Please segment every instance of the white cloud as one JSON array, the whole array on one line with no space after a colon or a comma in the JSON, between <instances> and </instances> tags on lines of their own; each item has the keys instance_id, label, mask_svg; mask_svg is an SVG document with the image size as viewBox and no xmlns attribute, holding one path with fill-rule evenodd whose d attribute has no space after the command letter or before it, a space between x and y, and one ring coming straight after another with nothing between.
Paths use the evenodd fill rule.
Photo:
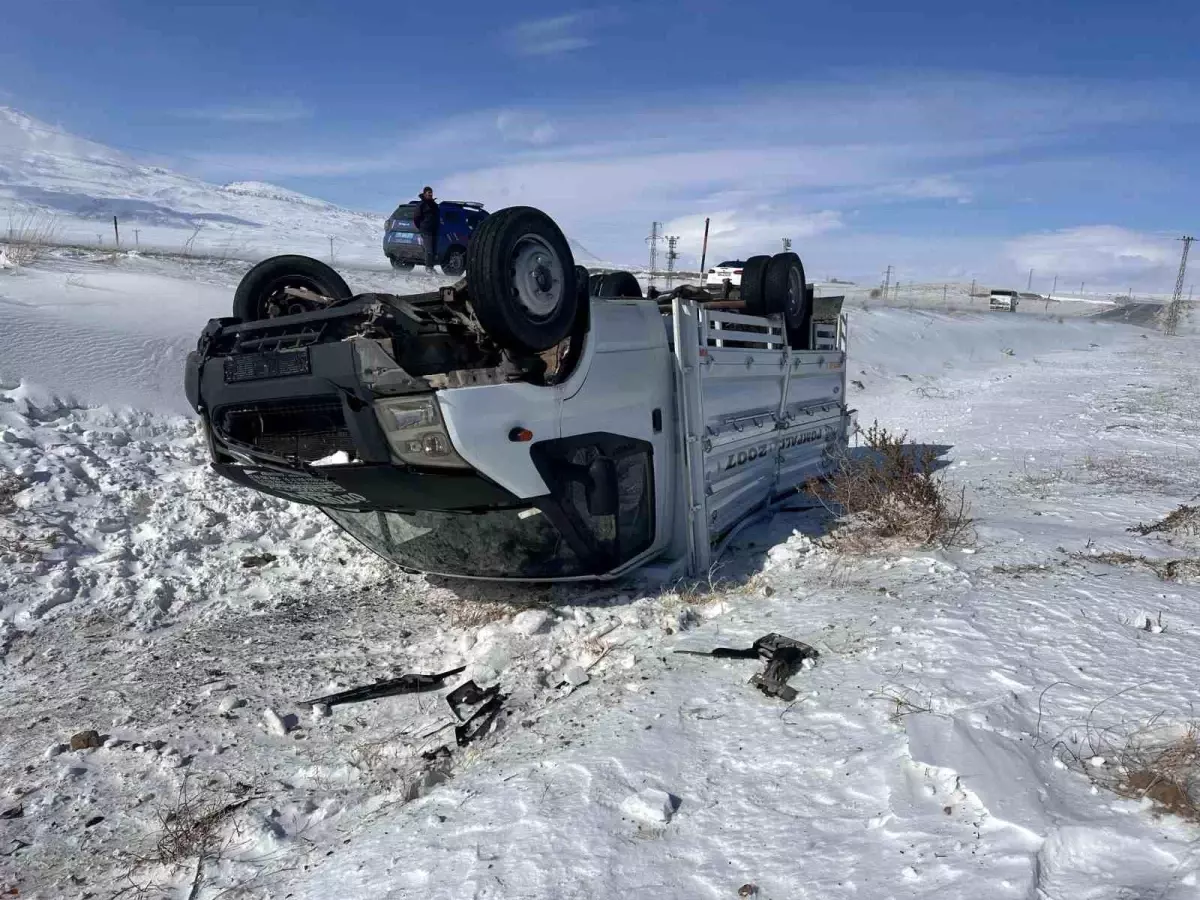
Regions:
<instances>
[{"instance_id":1,"label":"white cloud","mask_svg":"<svg viewBox=\"0 0 1200 900\"><path fill-rule=\"evenodd\" d=\"M373 178L389 193L400 180L434 184L442 196L470 196L494 208L519 203L544 207L576 237L610 259L640 260L651 220L675 222L685 245L706 213L720 226L720 240L747 250L761 238L772 248L785 235L823 255L819 265L880 269L890 263L939 274L988 269L1006 278L1021 268L1012 255L1012 211L1027 196L1041 205L1062 203L1064 184L1079 198L1103 198L1115 220L1126 198L1161 194L1178 176L1142 151L1145 126L1196 121L1198 112L1152 84L1113 81L1100 84L1018 78L877 73L843 80L701 95L668 96L477 110L386 134L362 135L298 155L220 153L199 158L196 169L220 171L222 180L318 177ZM574 13L520 26L511 35L542 40L540 53L560 40L582 40L581 23L592 14ZM960 204L976 204L965 235ZM905 217L908 206L920 207L920 217ZM710 122L730 123L726 128L703 127ZM1021 216L1039 214L1025 203Z\"/></svg>"},{"instance_id":2,"label":"white cloud","mask_svg":"<svg viewBox=\"0 0 1200 900\"><path fill-rule=\"evenodd\" d=\"M527 21L518 24L505 33L505 42L512 53L525 57L542 57L553 56L588 47L594 42L582 34L582 30L592 19L591 13L577 12Z\"/></svg>"},{"instance_id":3,"label":"white cloud","mask_svg":"<svg viewBox=\"0 0 1200 900\"><path fill-rule=\"evenodd\" d=\"M229 123L275 124L312 118L312 109L296 101L282 101L258 104L213 106L178 110L173 114L180 118Z\"/></svg>"},{"instance_id":4,"label":"white cloud","mask_svg":"<svg viewBox=\"0 0 1200 900\"><path fill-rule=\"evenodd\" d=\"M496 115L496 127L502 137L510 141L532 145L545 145L556 138L556 130L549 120L539 113L523 111L502 111Z\"/></svg>"},{"instance_id":5,"label":"white cloud","mask_svg":"<svg viewBox=\"0 0 1200 900\"><path fill-rule=\"evenodd\" d=\"M1098 286L1157 286L1159 290L1172 281L1179 262L1180 244L1170 237L1147 234L1112 225L1093 225L1042 233L1024 235L1007 243L1006 252L1017 270L1033 269L1044 278L1058 274L1060 287L1067 288L1072 282L1083 281Z\"/></svg>"},{"instance_id":6,"label":"white cloud","mask_svg":"<svg viewBox=\"0 0 1200 900\"><path fill-rule=\"evenodd\" d=\"M781 248L781 238L787 237L798 243L843 228L844 224L840 213L832 210L804 213L794 210L780 210L767 207L751 210L720 210L709 214L709 262L716 260L714 253L724 258L743 256ZM680 247L688 250L681 255L686 262L698 263L703 244L705 215L695 214L677 218L664 223L663 234L680 237Z\"/></svg>"}]
</instances>

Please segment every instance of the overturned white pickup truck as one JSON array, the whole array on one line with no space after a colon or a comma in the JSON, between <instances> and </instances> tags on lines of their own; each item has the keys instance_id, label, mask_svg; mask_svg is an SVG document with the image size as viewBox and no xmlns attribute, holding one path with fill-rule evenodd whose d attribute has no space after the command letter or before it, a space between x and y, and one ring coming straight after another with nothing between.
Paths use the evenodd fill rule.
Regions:
<instances>
[{"instance_id":1,"label":"overturned white pickup truck","mask_svg":"<svg viewBox=\"0 0 1200 900\"><path fill-rule=\"evenodd\" d=\"M535 209L516 207L491 215L472 238L465 278L452 287L419 295L353 294L333 269L305 256L272 257L250 270L237 290L233 318L211 320L187 363L187 397L202 418L217 472L247 487L318 507L371 550L407 570L473 578L527 580L611 579L650 566L665 576L706 571L714 554L739 526L791 497L845 448L855 415L845 407L846 332L840 297L814 300L799 257L791 253L746 260L738 299L718 299L693 286L646 298L628 272L589 277L575 262L556 223Z\"/></svg>"}]
</instances>

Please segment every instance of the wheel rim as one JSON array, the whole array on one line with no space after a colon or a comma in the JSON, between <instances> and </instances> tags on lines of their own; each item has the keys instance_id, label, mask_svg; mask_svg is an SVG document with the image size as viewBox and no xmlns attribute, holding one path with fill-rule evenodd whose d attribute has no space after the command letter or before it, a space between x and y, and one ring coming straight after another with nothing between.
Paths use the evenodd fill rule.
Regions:
<instances>
[{"instance_id":1,"label":"wheel rim","mask_svg":"<svg viewBox=\"0 0 1200 900\"><path fill-rule=\"evenodd\" d=\"M786 303L785 309L793 316L798 316L802 308L805 286L802 281L800 271L794 266L789 269L788 275Z\"/></svg>"},{"instance_id":2,"label":"wheel rim","mask_svg":"<svg viewBox=\"0 0 1200 900\"><path fill-rule=\"evenodd\" d=\"M513 285L513 296L517 303L531 318L540 320L551 317L561 306L565 281L563 267L556 253L545 240L535 235L527 235L516 241L513 249L511 270Z\"/></svg>"},{"instance_id":3,"label":"wheel rim","mask_svg":"<svg viewBox=\"0 0 1200 900\"><path fill-rule=\"evenodd\" d=\"M261 318L269 318L302 313L324 308L326 304L304 300L284 293L287 288L301 288L325 296L327 288L315 279L300 275L280 277L271 282L264 291L259 302L259 310Z\"/></svg>"},{"instance_id":4,"label":"wheel rim","mask_svg":"<svg viewBox=\"0 0 1200 900\"><path fill-rule=\"evenodd\" d=\"M449 274L456 274L462 272L465 266L465 256L460 252L456 252L449 255L443 269L448 271Z\"/></svg>"}]
</instances>

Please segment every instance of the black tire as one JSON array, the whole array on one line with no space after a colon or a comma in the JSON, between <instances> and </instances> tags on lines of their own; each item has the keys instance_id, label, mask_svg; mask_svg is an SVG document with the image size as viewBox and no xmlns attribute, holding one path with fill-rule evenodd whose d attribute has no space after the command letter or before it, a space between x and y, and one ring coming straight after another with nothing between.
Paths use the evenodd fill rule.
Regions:
<instances>
[{"instance_id":1,"label":"black tire","mask_svg":"<svg viewBox=\"0 0 1200 900\"><path fill-rule=\"evenodd\" d=\"M604 276L602 273L591 274L587 280L589 296L599 296L599 290L600 284Z\"/></svg>"},{"instance_id":2,"label":"black tire","mask_svg":"<svg viewBox=\"0 0 1200 900\"><path fill-rule=\"evenodd\" d=\"M627 271L618 271L602 275L597 291L598 296L606 298L642 298L643 294L640 285L635 277Z\"/></svg>"},{"instance_id":3,"label":"black tire","mask_svg":"<svg viewBox=\"0 0 1200 900\"><path fill-rule=\"evenodd\" d=\"M576 279L576 289L578 296L578 302L582 305L587 305L590 300L589 284L590 278L588 271L584 266L575 265Z\"/></svg>"},{"instance_id":4,"label":"black tire","mask_svg":"<svg viewBox=\"0 0 1200 900\"><path fill-rule=\"evenodd\" d=\"M770 314L766 302L765 285L766 271L771 258L765 255L750 257L743 266L740 287L741 300L745 303L746 312L752 315L764 316Z\"/></svg>"},{"instance_id":5,"label":"black tire","mask_svg":"<svg viewBox=\"0 0 1200 900\"><path fill-rule=\"evenodd\" d=\"M786 338L791 349L807 349L812 315L812 302L807 286L803 265L798 255L790 251L773 256L768 266L765 279L765 296L768 310L773 313L781 313L784 319Z\"/></svg>"},{"instance_id":6,"label":"black tire","mask_svg":"<svg viewBox=\"0 0 1200 900\"><path fill-rule=\"evenodd\" d=\"M399 260L393 257L389 257L392 268L397 271L406 272L412 271L415 263Z\"/></svg>"},{"instance_id":7,"label":"black tire","mask_svg":"<svg viewBox=\"0 0 1200 900\"><path fill-rule=\"evenodd\" d=\"M455 277L460 276L465 272L466 266L466 250L460 246L452 246L447 252L442 264L443 273L447 276Z\"/></svg>"},{"instance_id":8,"label":"black tire","mask_svg":"<svg viewBox=\"0 0 1200 900\"><path fill-rule=\"evenodd\" d=\"M281 255L266 259L250 269L237 286L233 303L233 315L244 321L252 321L284 315L296 314L319 309L350 298L352 294L343 278L328 265L316 259L298 255ZM288 287L301 288L318 295L323 299L310 301L288 296L282 290Z\"/></svg>"},{"instance_id":9,"label":"black tire","mask_svg":"<svg viewBox=\"0 0 1200 900\"><path fill-rule=\"evenodd\" d=\"M497 343L508 349L520 352L540 352L557 344L571 332L579 305L574 260L567 240L555 222L545 213L530 207L509 207L486 217L473 235L467 251L466 268L471 305L481 325Z\"/></svg>"}]
</instances>

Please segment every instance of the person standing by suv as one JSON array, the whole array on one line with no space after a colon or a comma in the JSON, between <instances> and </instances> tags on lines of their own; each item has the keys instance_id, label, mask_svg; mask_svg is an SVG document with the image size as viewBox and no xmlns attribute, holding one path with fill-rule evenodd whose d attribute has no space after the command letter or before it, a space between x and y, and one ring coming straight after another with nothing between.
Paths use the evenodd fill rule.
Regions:
<instances>
[{"instance_id":1,"label":"person standing by suv","mask_svg":"<svg viewBox=\"0 0 1200 900\"><path fill-rule=\"evenodd\" d=\"M434 198L432 187L426 185L420 195L418 207L413 218L414 224L420 233L422 242L425 252L425 265L427 273L433 274L436 261L436 254L440 215L439 205Z\"/></svg>"}]
</instances>

